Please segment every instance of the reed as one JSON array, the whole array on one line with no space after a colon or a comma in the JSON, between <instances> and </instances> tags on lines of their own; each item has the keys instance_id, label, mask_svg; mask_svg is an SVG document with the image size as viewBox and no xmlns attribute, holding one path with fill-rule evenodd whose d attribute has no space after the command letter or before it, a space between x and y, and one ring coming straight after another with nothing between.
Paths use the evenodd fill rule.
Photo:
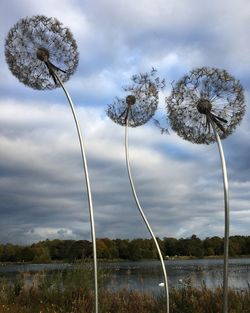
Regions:
<instances>
[{"instance_id":1,"label":"reed","mask_svg":"<svg viewBox=\"0 0 250 313\"><path fill-rule=\"evenodd\" d=\"M19 275L12 281L3 278L0 282L0 313L88 313L92 313L93 308L92 304L94 298L92 277L93 273L92 267L87 264L82 264L71 270L54 272L48 275L41 273L32 276L33 278L28 285L24 283L24 275ZM144 292L133 291L126 289L115 291L106 290L104 282L107 273L102 272L98 275L100 278L100 312L105 313L129 313L133 312L148 313L161 313L165 312L166 304L166 299L164 291L159 295L154 295ZM218 288L214 290L208 289L205 285L201 288L195 288L190 283L180 289L170 288L170 310L174 313L221 313L223 305L223 288ZM238 291L229 289L229 300L228 313L248 313L250 305L250 288L243 291Z\"/></svg>"}]
</instances>

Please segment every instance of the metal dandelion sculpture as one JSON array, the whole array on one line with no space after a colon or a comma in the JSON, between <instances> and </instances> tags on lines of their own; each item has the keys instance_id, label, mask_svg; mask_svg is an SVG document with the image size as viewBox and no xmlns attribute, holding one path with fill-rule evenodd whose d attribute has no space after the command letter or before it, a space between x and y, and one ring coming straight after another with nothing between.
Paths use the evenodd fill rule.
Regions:
<instances>
[{"instance_id":1,"label":"metal dandelion sculpture","mask_svg":"<svg viewBox=\"0 0 250 313\"><path fill-rule=\"evenodd\" d=\"M221 161L224 187L225 221L224 248L224 263L223 286L223 313L228 312L228 263L229 241L229 206L228 183L226 164L223 150L221 140L231 134L236 127L241 121L245 113L245 109L243 89L240 83L226 71L213 68L204 67L195 69L185 76L174 85L170 96L166 99L168 114L168 118L173 130L184 139L199 144L203 143L206 144L217 142L219 152Z\"/></svg>"},{"instance_id":2,"label":"metal dandelion sculpture","mask_svg":"<svg viewBox=\"0 0 250 313\"><path fill-rule=\"evenodd\" d=\"M163 88L165 83L158 78L153 79L157 71L154 69L149 73L141 74L132 76L132 80L133 84L124 88L124 90L128 95L126 99L124 98L122 99L116 98L111 106L110 104L107 111L108 116L115 122L125 127L127 123L131 127L136 127L144 124L150 120L153 116L157 108L159 99L158 98L159 88Z\"/></svg>"},{"instance_id":3,"label":"metal dandelion sculpture","mask_svg":"<svg viewBox=\"0 0 250 313\"><path fill-rule=\"evenodd\" d=\"M69 29L65 27L55 18L49 18L41 15L37 15L30 18L29 17L19 20L10 30L7 36L5 44L5 52L6 60L11 71L19 80L27 86L40 90L51 89L62 87L70 106L73 116L78 136L80 147L88 198L92 240L93 246L93 260L95 291L95 313L98 313L98 295L97 272L97 262L96 243L93 208L90 184L86 156L81 132L75 108L70 96L64 85L64 84L75 71L79 60L76 41L74 39Z\"/></svg>"},{"instance_id":4,"label":"metal dandelion sculpture","mask_svg":"<svg viewBox=\"0 0 250 313\"><path fill-rule=\"evenodd\" d=\"M184 139L194 143L203 144L201 143L209 144L216 141L216 136L211 127L214 125L217 133L223 139L233 132L242 119L245 111L243 89L239 81L234 78L225 71L213 68L202 67L194 70L177 82L173 89L171 94L167 99L168 115L171 127L180 136Z\"/></svg>"},{"instance_id":5,"label":"metal dandelion sculpture","mask_svg":"<svg viewBox=\"0 0 250 313\"><path fill-rule=\"evenodd\" d=\"M10 30L6 39L5 48L5 52L6 60L12 73L24 84L35 89L43 90L44 89L53 89L60 86L55 74L65 83L75 71L78 64L79 57L77 49L77 45L69 29L65 27L55 18L50 18L40 15L30 17L19 20Z\"/></svg>"},{"instance_id":6,"label":"metal dandelion sculpture","mask_svg":"<svg viewBox=\"0 0 250 313\"><path fill-rule=\"evenodd\" d=\"M169 295L167 275L165 266L161 251L153 231L145 215L138 198L135 188L131 172L129 155L128 140L128 127L136 127L144 124L152 118L157 108L159 99L159 90L163 89L165 85L165 80L161 80L157 77L155 79L156 71L153 67L150 73L135 75L132 78L132 85L123 88L127 95L124 99L116 98L112 104L108 106L107 114L114 122L126 127L125 128L125 147L126 163L129 180L133 195L138 209L144 221L154 242L160 259L164 277L164 284L166 295L167 309L167 313L169 312Z\"/></svg>"}]
</instances>

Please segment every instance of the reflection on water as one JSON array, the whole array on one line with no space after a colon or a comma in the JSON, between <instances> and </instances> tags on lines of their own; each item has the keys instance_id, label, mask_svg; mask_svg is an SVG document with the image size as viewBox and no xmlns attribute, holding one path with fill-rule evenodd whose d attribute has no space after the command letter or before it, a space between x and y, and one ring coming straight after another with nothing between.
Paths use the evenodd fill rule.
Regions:
<instances>
[{"instance_id":1,"label":"reflection on water","mask_svg":"<svg viewBox=\"0 0 250 313\"><path fill-rule=\"evenodd\" d=\"M222 285L223 279L223 260L207 260L171 260L165 261L168 277L169 286L177 288L183 287L187 283L195 287L201 287L203 284L212 289ZM108 288L115 290L121 288L137 289L144 291L159 292L164 289L158 286L163 280L162 270L158 261L143 261L141 262L127 262L106 264L106 267L110 269L110 275L111 279L108 284ZM250 287L250 259L231 259L229 269L229 287L238 290L246 289Z\"/></svg>"},{"instance_id":2,"label":"reflection on water","mask_svg":"<svg viewBox=\"0 0 250 313\"><path fill-rule=\"evenodd\" d=\"M114 290L123 288L134 289L158 293L164 289L158 285L163 281L162 269L158 260L148 261L132 262L128 261L120 262L104 263L100 262L99 267L107 270L109 278L107 284L107 288ZM201 260L169 260L165 261L168 276L169 286L179 288L183 286L187 283L191 283L194 287L200 287L205 284L209 288L215 288L222 285L223 277L223 260L210 260L205 259ZM229 263L229 286L234 289L239 290L245 289L250 287L250 259L231 259ZM19 272L30 272L35 273L41 271L49 272L55 270L69 269L73 267L71 264L9 264L0 266L0 275L12 277Z\"/></svg>"}]
</instances>

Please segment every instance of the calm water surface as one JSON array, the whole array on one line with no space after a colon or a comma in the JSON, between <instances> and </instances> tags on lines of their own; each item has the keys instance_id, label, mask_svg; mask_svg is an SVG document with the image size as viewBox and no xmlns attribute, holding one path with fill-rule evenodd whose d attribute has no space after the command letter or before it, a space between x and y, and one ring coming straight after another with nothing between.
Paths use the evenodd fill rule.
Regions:
<instances>
[{"instance_id":1,"label":"calm water surface","mask_svg":"<svg viewBox=\"0 0 250 313\"><path fill-rule=\"evenodd\" d=\"M223 260L203 260L171 260L165 261L167 271L169 286L172 287L179 288L190 282L194 287L200 287L205 284L207 287L212 289L222 285L223 279ZM117 289L125 287L130 289L147 290L158 292L164 288L159 287L159 283L163 282L163 275L159 261L143 261L141 262L128 262L106 265L107 268L110 268L111 280L109 283L109 288ZM236 290L242 290L250 287L250 259L231 259L229 264L229 287L230 287Z\"/></svg>"},{"instance_id":2,"label":"calm water surface","mask_svg":"<svg viewBox=\"0 0 250 313\"><path fill-rule=\"evenodd\" d=\"M134 289L158 293L164 289L159 287L159 283L163 282L163 277L160 262L156 260L153 261L145 261L133 262L129 261L106 263L99 263L99 267L107 270L109 278L107 284L107 288L114 290L123 288ZM170 287L179 288L190 282L193 286L200 287L204 284L209 288L215 288L222 285L223 277L223 260L211 260L204 259L200 260L169 260L165 261L169 284ZM246 259L230 259L229 268L229 286L237 290L242 290L250 287L250 258ZM9 264L5 265L0 265L0 276L13 276L21 272L28 272L35 273L41 271L45 271L49 272L60 269L68 269L72 268L72 264Z\"/></svg>"}]
</instances>

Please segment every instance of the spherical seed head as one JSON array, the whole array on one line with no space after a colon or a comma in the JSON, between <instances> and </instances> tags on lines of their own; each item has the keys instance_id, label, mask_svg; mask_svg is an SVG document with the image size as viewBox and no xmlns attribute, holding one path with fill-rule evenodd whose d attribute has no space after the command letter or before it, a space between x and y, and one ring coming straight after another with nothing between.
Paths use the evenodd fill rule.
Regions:
<instances>
[{"instance_id":1,"label":"spherical seed head","mask_svg":"<svg viewBox=\"0 0 250 313\"><path fill-rule=\"evenodd\" d=\"M150 120L154 115L158 105L159 97L159 90L163 89L165 85L165 81L155 77L156 71L154 68L150 73L146 73L135 75L131 78L132 84L123 88L125 92L129 92L129 95L122 99L118 98L114 100L113 104L109 105L107 110L107 114L114 122L124 126L127 124L131 127L136 127L144 124Z\"/></svg>"},{"instance_id":2,"label":"spherical seed head","mask_svg":"<svg viewBox=\"0 0 250 313\"><path fill-rule=\"evenodd\" d=\"M5 45L5 56L10 70L21 82L30 87L41 90L55 88L59 86L54 81L49 72L45 62L49 60L52 65L66 72L58 70L57 74L63 82L67 81L75 71L78 64L79 56L77 50L77 45L69 29L65 27L56 18L50 18L40 15L20 19L10 30L6 38Z\"/></svg>"},{"instance_id":3,"label":"spherical seed head","mask_svg":"<svg viewBox=\"0 0 250 313\"><path fill-rule=\"evenodd\" d=\"M211 117L218 117L214 125L221 139L225 138L233 132L236 127L241 121L245 112L245 107L243 89L239 81L224 70L206 67L195 69L186 75L175 84L170 95L166 100L168 113L168 119L173 130L184 139L199 144L208 144L217 141L211 126Z\"/></svg>"}]
</instances>

